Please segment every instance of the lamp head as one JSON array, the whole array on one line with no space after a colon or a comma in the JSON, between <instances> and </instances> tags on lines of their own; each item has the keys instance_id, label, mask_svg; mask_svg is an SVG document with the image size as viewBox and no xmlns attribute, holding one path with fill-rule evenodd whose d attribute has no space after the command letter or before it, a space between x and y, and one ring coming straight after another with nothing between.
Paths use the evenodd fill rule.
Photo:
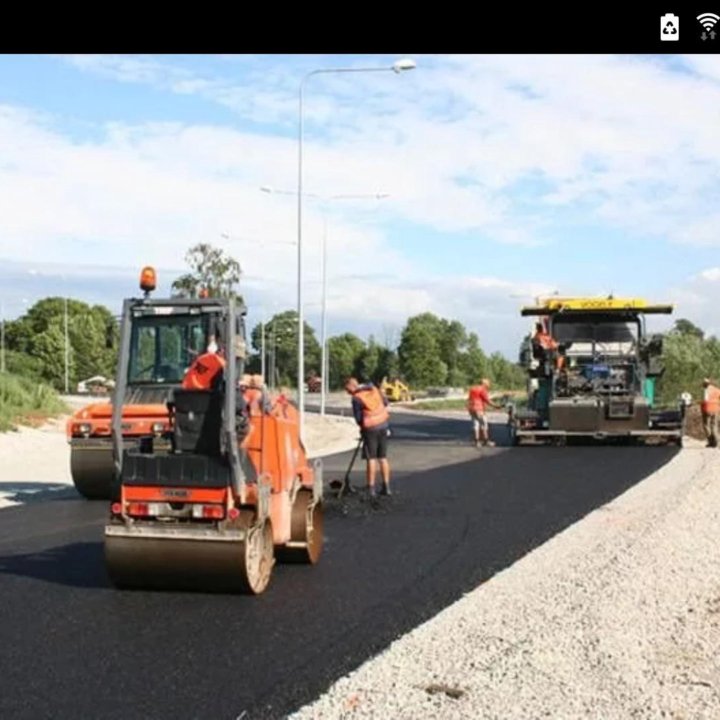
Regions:
<instances>
[{"instance_id":1,"label":"lamp head","mask_svg":"<svg viewBox=\"0 0 720 720\"><path fill-rule=\"evenodd\" d=\"M407 58L403 58L393 63L392 68L395 73L399 73L403 71L410 70L416 68L416 64L414 60Z\"/></svg>"}]
</instances>

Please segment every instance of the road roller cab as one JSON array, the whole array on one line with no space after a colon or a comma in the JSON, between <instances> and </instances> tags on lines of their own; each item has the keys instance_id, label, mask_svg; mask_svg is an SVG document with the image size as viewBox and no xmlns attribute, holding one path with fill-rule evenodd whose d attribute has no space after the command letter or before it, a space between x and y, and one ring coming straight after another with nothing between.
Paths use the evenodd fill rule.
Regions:
<instances>
[{"instance_id":1,"label":"road roller cab","mask_svg":"<svg viewBox=\"0 0 720 720\"><path fill-rule=\"evenodd\" d=\"M238 390L238 378L243 376L245 355L245 308L231 299L200 298L145 299L124 301L116 393L119 397L141 363L142 337L153 327L168 333L198 321L205 331L205 339L212 337L213 351L196 357L184 378L212 373L211 382L187 382L173 389L168 404L168 430L133 448L122 444L122 405L114 405L112 428L115 470L119 483L119 498L112 503L109 521L105 529L105 554L109 576L117 587L195 589L261 593L267 585L276 559L313 563L319 559L323 540L322 515L322 466L319 460L310 465L299 437L297 413L285 406L256 416L249 416Z\"/></svg>"}]
</instances>

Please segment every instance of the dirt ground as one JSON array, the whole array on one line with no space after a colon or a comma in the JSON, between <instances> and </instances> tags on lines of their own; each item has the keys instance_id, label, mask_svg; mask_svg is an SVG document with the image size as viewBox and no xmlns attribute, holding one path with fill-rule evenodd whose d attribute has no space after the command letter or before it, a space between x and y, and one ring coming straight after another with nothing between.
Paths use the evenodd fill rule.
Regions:
<instances>
[{"instance_id":1,"label":"dirt ground","mask_svg":"<svg viewBox=\"0 0 720 720\"><path fill-rule=\"evenodd\" d=\"M687 410L685 434L697 440L706 440L705 433L704 433L701 413L698 405L693 405Z\"/></svg>"}]
</instances>

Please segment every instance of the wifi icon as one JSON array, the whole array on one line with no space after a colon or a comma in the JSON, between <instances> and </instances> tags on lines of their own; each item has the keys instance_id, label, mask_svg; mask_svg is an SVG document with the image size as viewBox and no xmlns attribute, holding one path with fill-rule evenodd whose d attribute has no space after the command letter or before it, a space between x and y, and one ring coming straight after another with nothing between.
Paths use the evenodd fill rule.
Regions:
<instances>
[{"instance_id":1,"label":"wifi icon","mask_svg":"<svg viewBox=\"0 0 720 720\"><path fill-rule=\"evenodd\" d=\"M704 29L704 31L701 36L702 40L706 40L708 36L707 33L710 34L711 39L715 39L716 34L713 29L720 19L720 16L714 13L702 13L696 18Z\"/></svg>"}]
</instances>

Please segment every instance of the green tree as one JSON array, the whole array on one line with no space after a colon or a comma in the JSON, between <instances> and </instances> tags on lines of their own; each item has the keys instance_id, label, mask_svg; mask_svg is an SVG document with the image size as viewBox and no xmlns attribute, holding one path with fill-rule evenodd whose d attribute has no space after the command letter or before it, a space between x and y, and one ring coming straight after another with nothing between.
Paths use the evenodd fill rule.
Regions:
<instances>
[{"instance_id":1,"label":"green tree","mask_svg":"<svg viewBox=\"0 0 720 720\"><path fill-rule=\"evenodd\" d=\"M368 381L379 382L382 378L378 376L380 357L380 348L371 335L366 346L357 359L355 366L355 375L363 381Z\"/></svg>"},{"instance_id":2,"label":"green tree","mask_svg":"<svg viewBox=\"0 0 720 720\"><path fill-rule=\"evenodd\" d=\"M366 348L365 342L352 333L346 333L328 339L329 389L341 389L345 379L356 372L356 368Z\"/></svg>"},{"instance_id":3,"label":"green tree","mask_svg":"<svg viewBox=\"0 0 720 720\"><path fill-rule=\"evenodd\" d=\"M460 357L467 344L467 332L464 326L458 321L454 320L450 321L442 319L440 325L438 343L441 358L448 368L447 382L452 386L464 385L466 381L465 373L460 369Z\"/></svg>"},{"instance_id":4,"label":"green tree","mask_svg":"<svg viewBox=\"0 0 720 720\"><path fill-rule=\"evenodd\" d=\"M380 381L383 377L393 378L400 375L400 366L397 352L389 347L385 346L379 346L379 352L377 370L377 375Z\"/></svg>"},{"instance_id":5,"label":"green tree","mask_svg":"<svg viewBox=\"0 0 720 720\"><path fill-rule=\"evenodd\" d=\"M704 331L687 319L680 319L676 320L672 331L681 334L679 335L694 336L703 339L704 337Z\"/></svg>"},{"instance_id":6,"label":"green tree","mask_svg":"<svg viewBox=\"0 0 720 720\"><path fill-rule=\"evenodd\" d=\"M33 339L30 354L39 360L41 365L43 378L58 388L63 388L65 372L65 345L64 334L61 323L52 322L46 329L36 335ZM70 353L68 365L71 383L75 378L74 354Z\"/></svg>"},{"instance_id":7,"label":"green tree","mask_svg":"<svg viewBox=\"0 0 720 720\"><path fill-rule=\"evenodd\" d=\"M501 390L520 389L524 387L526 380L526 375L524 370L519 365L512 363L499 353L495 352L488 358L488 374L492 382L496 389Z\"/></svg>"},{"instance_id":8,"label":"green tree","mask_svg":"<svg viewBox=\"0 0 720 720\"><path fill-rule=\"evenodd\" d=\"M716 342L705 341L695 333L683 333L672 331L665 335L663 343L663 359L664 371L657 384L658 403L674 405L682 392L688 391L697 400L702 390L702 380L705 376L716 377L720 371L720 365L717 361Z\"/></svg>"},{"instance_id":9,"label":"green tree","mask_svg":"<svg viewBox=\"0 0 720 720\"><path fill-rule=\"evenodd\" d=\"M284 312L274 315L265 327L265 340L269 363L268 368L268 374L272 373L274 367L276 376L275 380L281 384L293 385L297 384L298 362L298 313L294 310L289 310ZM319 374L321 359L321 349L312 327L304 322L305 373L307 377L313 373ZM251 340L252 346L258 354L261 349L261 325L257 324L251 331Z\"/></svg>"},{"instance_id":10,"label":"green tree","mask_svg":"<svg viewBox=\"0 0 720 720\"><path fill-rule=\"evenodd\" d=\"M177 297L197 297L201 290L207 290L210 297L220 297L242 299L235 289L241 278L241 267L238 261L230 256L223 250L206 243L199 243L188 250L185 256L185 260L192 270L178 278L172 283L172 289Z\"/></svg>"},{"instance_id":11,"label":"green tree","mask_svg":"<svg viewBox=\"0 0 720 720\"><path fill-rule=\"evenodd\" d=\"M444 385L447 375L447 366L440 357L439 337L441 328L440 319L430 313L424 313L409 319L401 335L401 339L398 351L401 372L411 386L419 388L423 388L433 385Z\"/></svg>"},{"instance_id":12,"label":"green tree","mask_svg":"<svg viewBox=\"0 0 720 720\"><path fill-rule=\"evenodd\" d=\"M488 359L480 346L479 339L476 333L471 332L468 337L465 350L460 356L458 360L458 367L462 374L463 382L460 384L467 385L477 383L484 377L488 376Z\"/></svg>"},{"instance_id":13,"label":"green tree","mask_svg":"<svg viewBox=\"0 0 720 720\"><path fill-rule=\"evenodd\" d=\"M59 389L64 389L65 365L65 298L50 297L39 301L20 319L8 324L6 341L8 349L13 352L13 367L22 374L47 381ZM100 305L92 306L77 300L67 299L69 354L69 381L72 387L80 380L98 374L113 377L115 371L118 330L116 320L108 309ZM108 338L113 338L113 347L108 347Z\"/></svg>"}]
</instances>

